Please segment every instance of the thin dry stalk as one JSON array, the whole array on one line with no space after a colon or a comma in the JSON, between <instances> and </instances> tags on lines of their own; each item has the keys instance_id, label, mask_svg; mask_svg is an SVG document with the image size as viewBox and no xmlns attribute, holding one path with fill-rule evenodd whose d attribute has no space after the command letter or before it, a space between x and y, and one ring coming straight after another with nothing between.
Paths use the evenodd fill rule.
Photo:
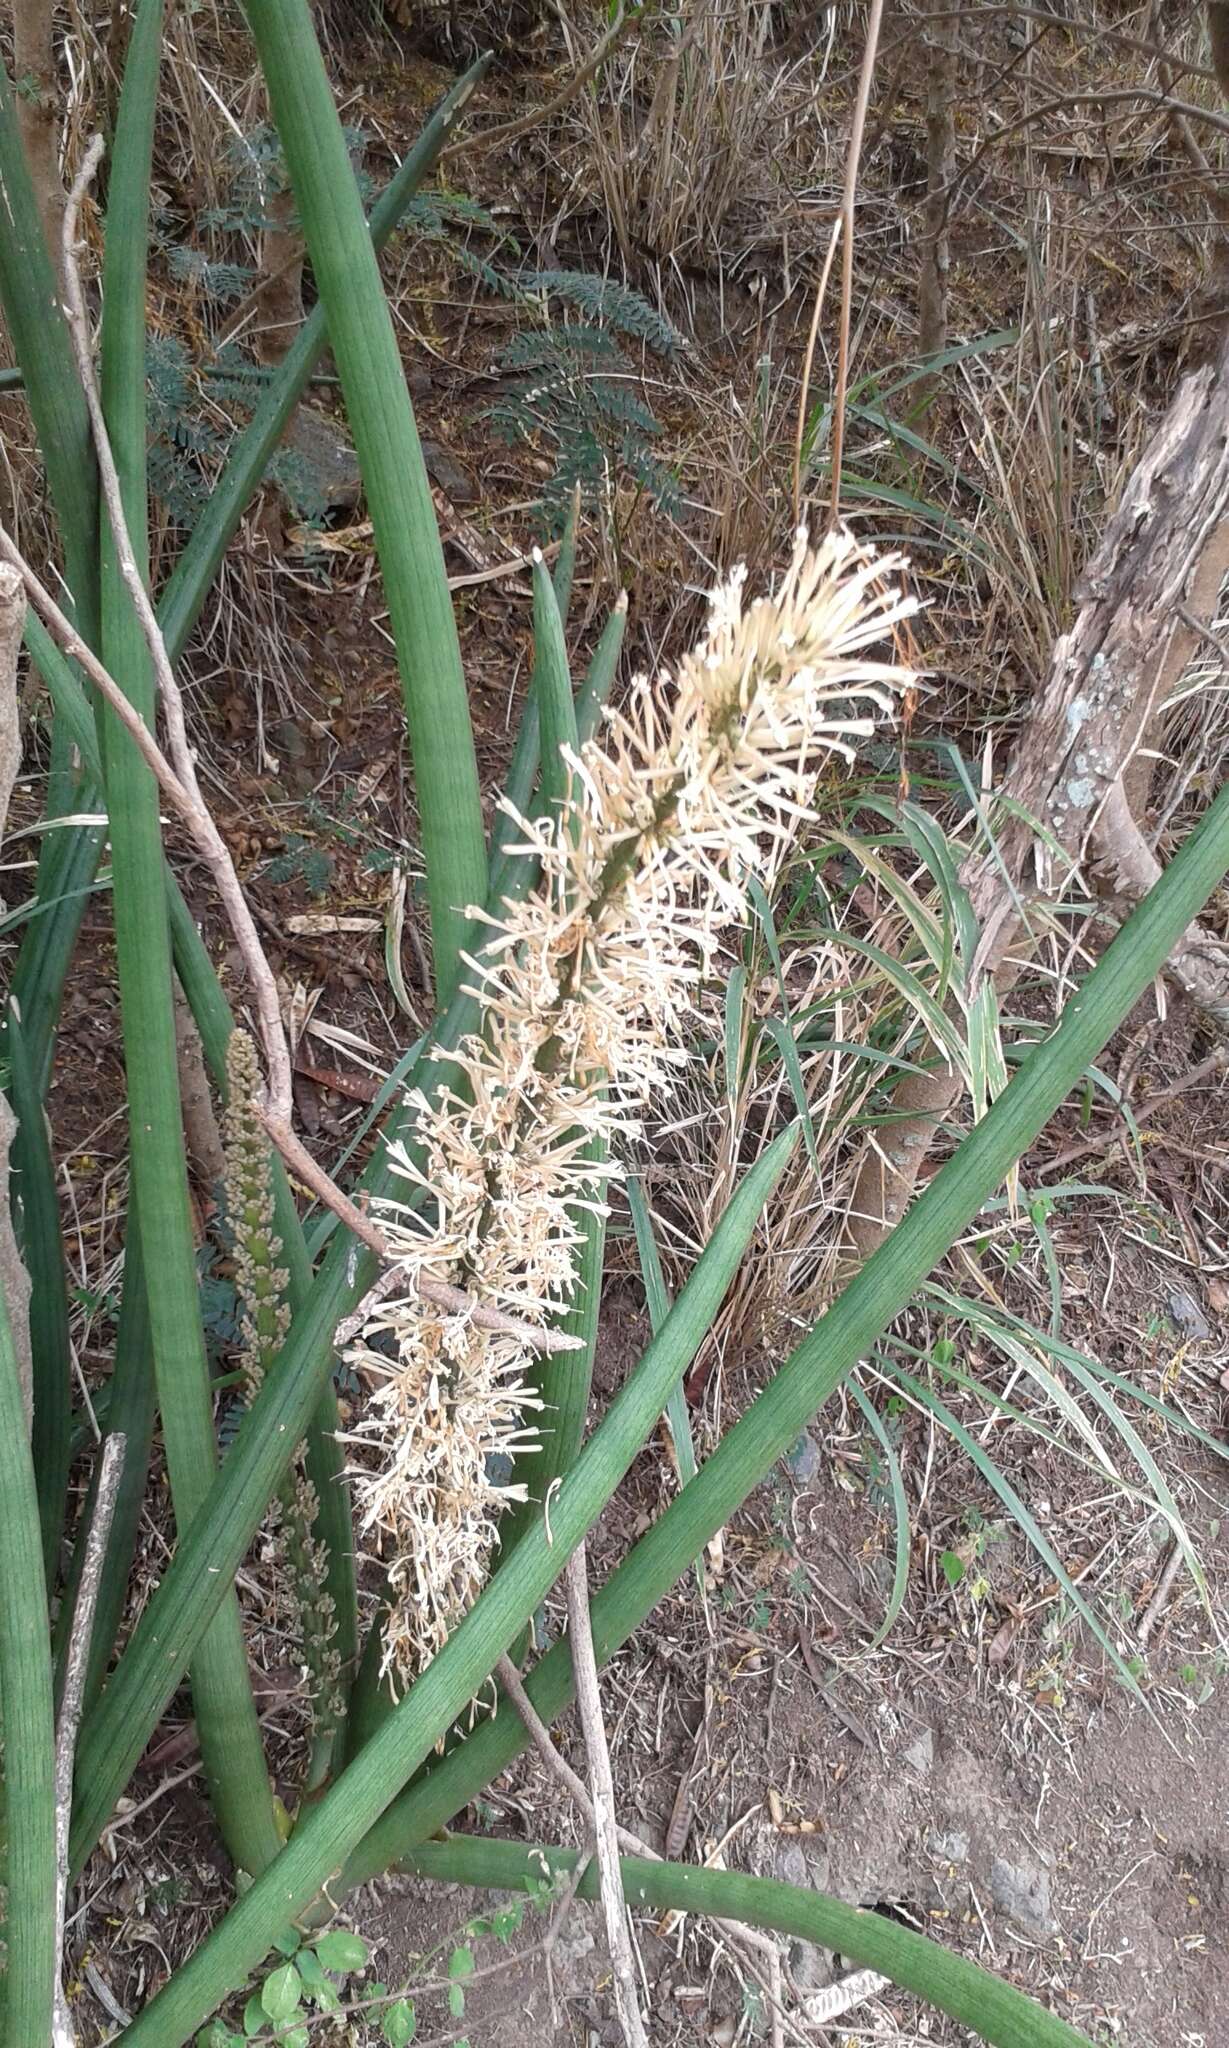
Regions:
<instances>
[{"instance_id":1,"label":"thin dry stalk","mask_svg":"<svg viewBox=\"0 0 1229 2048\"><path fill-rule=\"evenodd\" d=\"M526 1730L542 1762L593 1830L595 1823L595 1810L587 1788L554 1744L546 1724L540 1719L514 1662L505 1653L495 1666L495 1675ZM739 1923L718 1918L713 1922L735 1946L760 1956L767 1972L767 1984L754 1973L770 1998L771 2028L770 2048L781 2048L783 2022L801 2040L783 2005L781 1954L772 1938ZM655 1849L619 1823L616 1828L618 1845L625 1853L651 1861L663 1860Z\"/></svg>"},{"instance_id":2,"label":"thin dry stalk","mask_svg":"<svg viewBox=\"0 0 1229 2048\"><path fill-rule=\"evenodd\" d=\"M926 70L927 197L923 211L923 229L918 294L919 352L923 359L938 357L947 345L950 254L948 192L954 176L956 141L955 120L957 23L950 21L934 25L925 35ZM935 395L936 381L932 376L921 385L919 395L929 405Z\"/></svg>"},{"instance_id":3,"label":"thin dry stalk","mask_svg":"<svg viewBox=\"0 0 1229 2048\"><path fill-rule=\"evenodd\" d=\"M174 993L174 1016L177 1062L184 1130L189 1160L203 1183L209 1187L221 1180L225 1170L224 1151L205 1067L202 1045L190 1008L177 982Z\"/></svg>"},{"instance_id":4,"label":"thin dry stalk","mask_svg":"<svg viewBox=\"0 0 1229 2048\"><path fill-rule=\"evenodd\" d=\"M9 1196L9 1152L19 1128L7 1097L0 1091L0 1279L11 1327L27 1427L32 1419L32 1366L29 1321L30 1279L19 1252L12 1224ZM17 670L26 610L21 581L10 569L0 567L0 838L3 834L11 795L21 763L21 743L17 688Z\"/></svg>"},{"instance_id":5,"label":"thin dry stalk","mask_svg":"<svg viewBox=\"0 0 1229 2048\"><path fill-rule=\"evenodd\" d=\"M817 289L803 367L796 425L793 470L793 515L796 524L801 516L802 453L811 379L824 301L838 242L842 248L842 302L838 348L838 371L833 411L831 524L839 518L840 473L843 456L845 399L847 390L853 282L853 248L855 205L862 146L884 10L884 0L871 0L857 97L847 152L841 207L834 225Z\"/></svg>"},{"instance_id":6,"label":"thin dry stalk","mask_svg":"<svg viewBox=\"0 0 1229 2048\"><path fill-rule=\"evenodd\" d=\"M1139 1625L1137 1639L1140 1649L1145 1648L1156 1625L1167 1604L1183 1564L1184 1555L1182 1547L1175 1539L1171 1545L1162 1573Z\"/></svg>"},{"instance_id":7,"label":"thin dry stalk","mask_svg":"<svg viewBox=\"0 0 1229 2048\"><path fill-rule=\"evenodd\" d=\"M866 42L849 145L842 199L842 292L836 387L834 395L831 470L830 526L835 527L840 515L840 495L851 336L856 193L862 146L884 10L884 0L871 0L867 21Z\"/></svg>"},{"instance_id":8,"label":"thin dry stalk","mask_svg":"<svg viewBox=\"0 0 1229 2048\"><path fill-rule=\"evenodd\" d=\"M619 1849L612 1767L602 1713L597 1663L590 1620L586 1546L582 1540L568 1561L565 1578L569 1621L569 1638L579 1714L588 1758L595 1840L616 2010L627 2048L649 2048L640 2009L635 1960L628 1931L618 1861Z\"/></svg>"},{"instance_id":9,"label":"thin dry stalk","mask_svg":"<svg viewBox=\"0 0 1229 2048\"><path fill-rule=\"evenodd\" d=\"M104 1444L96 1494L70 1635L62 1697L56 1732L55 1775L56 1824L55 1977L52 2048L75 2048L75 2035L63 1986L62 1956L65 1928L74 1763L97 1601L126 1449L126 1436L120 1431L108 1436Z\"/></svg>"},{"instance_id":10,"label":"thin dry stalk","mask_svg":"<svg viewBox=\"0 0 1229 2048\"><path fill-rule=\"evenodd\" d=\"M441 163L461 152L503 147L551 119L570 104L597 73L618 44L629 27L640 23L640 12L628 13L621 5L613 22L585 61L545 103L526 114L481 133L459 137L442 150Z\"/></svg>"},{"instance_id":11,"label":"thin dry stalk","mask_svg":"<svg viewBox=\"0 0 1229 2048\"><path fill-rule=\"evenodd\" d=\"M114 678L78 634L15 545L7 531L0 526L0 558L17 571L33 604L62 651L80 666L124 726L210 868L248 971L255 980L258 960L271 984L273 979L228 852L202 800L187 789ZM342 1192L268 1103L258 1106L262 1123L293 1173L384 1262L393 1256L387 1241L367 1215ZM477 1328L500 1334L544 1352L576 1349L576 1339L559 1332L537 1328L476 1300L465 1291L426 1275L414 1274L410 1281L418 1293L448 1314L469 1318ZM241 926L231 914L240 905L256 951L250 955ZM275 1011L275 1042L288 1063L279 1009ZM271 1049L264 1036L265 1012L257 1013L267 1060Z\"/></svg>"}]
</instances>

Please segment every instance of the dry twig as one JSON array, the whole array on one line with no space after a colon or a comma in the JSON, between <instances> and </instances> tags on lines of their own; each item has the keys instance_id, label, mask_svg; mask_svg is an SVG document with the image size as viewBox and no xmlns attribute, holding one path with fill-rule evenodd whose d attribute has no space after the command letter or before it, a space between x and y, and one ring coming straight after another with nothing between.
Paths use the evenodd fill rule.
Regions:
<instances>
[{"instance_id":1,"label":"dry twig","mask_svg":"<svg viewBox=\"0 0 1229 2048\"><path fill-rule=\"evenodd\" d=\"M648 2048L639 2000L635 1961L629 1937L618 1862L619 1848L612 1771L602 1712L595 1651L590 1620L586 1546L582 1539L568 1561L565 1576L569 1622L569 1639L578 1708L589 1764L592 1812L601 1894L612 1972L615 2007L627 2048Z\"/></svg>"},{"instance_id":2,"label":"dry twig","mask_svg":"<svg viewBox=\"0 0 1229 2048\"><path fill-rule=\"evenodd\" d=\"M1169 1599L1183 1562L1183 1548L1175 1539L1171 1544L1169 1553L1157 1584L1139 1624L1137 1639L1140 1649L1145 1648L1153 1630Z\"/></svg>"},{"instance_id":3,"label":"dry twig","mask_svg":"<svg viewBox=\"0 0 1229 2048\"><path fill-rule=\"evenodd\" d=\"M65 1928L74 1761L97 1601L126 1448L126 1436L120 1431L107 1437L103 1450L94 1505L68 1645L63 1691L56 1732L55 1769L55 1840L56 1860L55 1923L55 1973L52 2048L74 2048L75 2035L63 1986L62 1956Z\"/></svg>"},{"instance_id":4,"label":"dry twig","mask_svg":"<svg viewBox=\"0 0 1229 2048\"><path fill-rule=\"evenodd\" d=\"M571 103L601 67L633 22L639 25L640 9L630 12L620 7L615 19L588 58L547 102L525 114L482 133L457 138L441 152L441 161L445 162L460 151L504 146L544 123Z\"/></svg>"},{"instance_id":5,"label":"dry twig","mask_svg":"<svg viewBox=\"0 0 1229 2048\"><path fill-rule=\"evenodd\" d=\"M838 373L833 405L833 433L831 457L833 524L839 515L840 474L843 449L845 400L847 387L853 278L853 238L855 203L864 132L884 10L884 0L871 0L857 97L846 155L845 177L840 210L833 228L817 288L802 373L795 436L793 468L793 514L795 526L800 522L802 452L813 363L828 282L838 243L842 244L842 302L838 352Z\"/></svg>"},{"instance_id":6,"label":"dry twig","mask_svg":"<svg viewBox=\"0 0 1229 2048\"><path fill-rule=\"evenodd\" d=\"M32 1366L29 1321L30 1280L13 1231L9 1195L9 1154L19 1126L5 1094L0 1090L0 1285L8 1311L27 1426L32 1418ZM17 690L17 668L26 610L20 579L0 566L0 836L4 831L10 799L21 761L21 742Z\"/></svg>"},{"instance_id":7,"label":"dry twig","mask_svg":"<svg viewBox=\"0 0 1229 2048\"><path fill-rule=\"evenodd\" d=\"M594 1807L587 1788L554 1744L546 1724L539 1717L515 1664L505 1653L496 1664L495 1675L526 1730L543 1763L592 1828L594 1824ZM753 1971L770 2000L772 2033L771 2048L780 2048L780 2023L792 2026L783 2004L781 1957L777 1944L769 1936L739 1923L715 1917L714 1922L737 1947L762 1956L767 1972L767 1983ZM665 1860L647 1843L619 1823L615 1826L618 1844L626 1853L654 1862Z\"/></svg>"}]
</instances>

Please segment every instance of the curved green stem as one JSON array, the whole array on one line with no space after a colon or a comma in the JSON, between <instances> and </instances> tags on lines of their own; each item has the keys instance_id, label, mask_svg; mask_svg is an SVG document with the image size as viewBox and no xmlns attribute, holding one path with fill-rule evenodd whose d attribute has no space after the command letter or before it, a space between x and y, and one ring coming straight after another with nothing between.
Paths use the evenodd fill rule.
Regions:
<instances>
[{"instance_id":1,"label":"curved green stem","mask_svg":"<svg viewBox=\"0 0 1229 2048\"><path fill-rule=\"evenodd\" d=\"M833 1949L849 1962L875 1970L963 2024L992 2048L1093 2048L1089 2039L1008 1983L935 1942L872 1911L852 1907L831 1895L775 1880L673 1862L621 1856L619 1866L624 1896L630 1906L714 1916ZM432 1880L485 1887L537 1890L544 1878L564 1880L575 1867L578 1851L457 1835L423 1845L402 1860L402 1868ZM598 1896L597 1867L591 1862L577 1889L582 1899Z\"/></svg>"}]
</instances>

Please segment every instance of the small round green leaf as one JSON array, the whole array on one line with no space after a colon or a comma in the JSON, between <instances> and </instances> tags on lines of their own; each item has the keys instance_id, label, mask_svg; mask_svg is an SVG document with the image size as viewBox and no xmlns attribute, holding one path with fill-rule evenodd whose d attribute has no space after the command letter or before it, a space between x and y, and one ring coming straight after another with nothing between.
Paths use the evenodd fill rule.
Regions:
<instances>
[{"instance_id":1,"label":"small round green leaf","mask_svg":"<svg viewBox=\"0 0 1229 2048\"><path fill-rule=\"evenodd\" d=\"M261 1990L261 2003L268 2018L276 2024L285 2024L291 2021L300 2008L303 1989L302 1981L298 1969L289 1961L269 1974Z\"/></svg>"},{"instance_id":2,"label":"small round green leaf","mask_svg":"<svg viewBox=\"0 0 1229 2048\"><path fill-rule=\"evenodd\" d=\"M408 2048L416 2033L416 2013L413 2004L403 1998L387 2010L382 2019L382 2031L390 2048Z\"/></svg>"},{"instance_id":3,"label":"small round green leaf","mask_svg":"<svg viewBox=\"0 0 1229 2048\"><path fill-rule=\"evenodd\" d=\"M315 1943L316 1954L326 1969L338 1972L347 1972L365 1967L369 1956L368 1944L359 1935L348 1929L338 1928L327 1931Z\"/></svg>"}]
</instances>

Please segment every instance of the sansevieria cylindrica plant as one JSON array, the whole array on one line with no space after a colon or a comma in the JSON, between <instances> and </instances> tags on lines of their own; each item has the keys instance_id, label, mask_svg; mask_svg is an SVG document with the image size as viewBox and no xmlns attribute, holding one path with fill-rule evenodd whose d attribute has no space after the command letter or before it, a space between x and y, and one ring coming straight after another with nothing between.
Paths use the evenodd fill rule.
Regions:
<instances>
[{"instance_id":1,"label":"sansevieria cylindrica plant","mask_svg":"<svg viewBox=\"0 0 1229 2048\"><path fill-rule=\"evenodd\" d=\"M403 1055L344 1177L369 1227L361 1244L336 1212L311 1222L260 1121L262 1075L242 1025L250 991L227 961L225 987L174 875L181 841L166 834L157 790L120 717L96 712L73 655L100 654L157 731L149 647L98 491L61 314L22 181L10 91L0 104L0 289L40 434L78 642L33 622L28 637L55 703L57 772L74 760L109 807L109 883L129 1094L131 1195L119 1322L99 1426L131 1447L100 1587L70 1805L54 1786L52 1623L60 1673L87 1547L88 1515L63 1544L69 1446L89 1464L93 1431L70 1428L64 1261L44 1119L60 1000L104 832L93 811L40 866L23 948L29 1003L10 1084L40 1188L23 1249L44 1271L33 1445L22 1427L12 1344L0 1314L0 1694L8 1813L5 2048L43 2048L53 2005L58 1824L71 1820L70 1869L81 1872L185 1678L219 1825L242 1872L230 1910L123 2027L132 2048L177 2048L223 2011L298 1916L333 1911L357 1885L398 1863L469 1883L523 1883L522 1846L437 1836L495 1779L526 1738L508 1700L486 1718L475 1704L642 1450L704 1343L801 1136L788 1096L749 1165L735 1159L728 1200L615 1397L591 1402L607 1197L633 1142L650 1151L724 953L875 724L889 722L901 682L890 636L908 609L904 569L839 535L797 554L763 592L722 584L698 646L612 694L627 611L616 603L579 690L570 684L568 594L579 538L571 531L553 581L535 567L533 686L505 807L485 839L464 675L435 517L374 244L435 160L474 77L456 85L368 224L305 0L245 0L290 176L318 301L158 599L167 654L177 662L225 548L327 340L360 458L406 705L410 778L432 938L437 1010ZM639 1626L940 1262L1125 1016L1229 863L1229 796L1219 797L1148 900L894 1233L835 1299L591 1599L599 1660ZM1074 2029L934 1941L742 1874L629 1865L620 1874L628 1899L732 1917L843 1946L1004 2048L1072 2048ZM105 197L101 383L127 526L144 569L148 200L162 28L160 0L141 0L133 26ZM232 1263L245 1326L230 1363L243 1376L246 1410L233 1443L218 1444L174 1066L173 973L191 1002L229 1136L228 1174L200 1208ZM275 1501L297 1606L296 1640L316 1723L288 1822L273 1801L234 1580ZM129 1567L160 1431L174 1496L173 1546L138 1611L127 1615ZM572 1697L566 1642L527 1670L528 1696L549 1724ZM363 1656L354 1586L355 1557L389 1581ZM338 1442L334 1379L340 1327L359 1390L346 1443ZM424 1276L460 1290L447 1313L421 1296ZM371 1710L345 1724L362 1657ZM355 1522L340 1471L348 1459L360 1499ZM562 1328L573 1343L540 1356L540 1338Z\"/></svg>"}]
</instances>

